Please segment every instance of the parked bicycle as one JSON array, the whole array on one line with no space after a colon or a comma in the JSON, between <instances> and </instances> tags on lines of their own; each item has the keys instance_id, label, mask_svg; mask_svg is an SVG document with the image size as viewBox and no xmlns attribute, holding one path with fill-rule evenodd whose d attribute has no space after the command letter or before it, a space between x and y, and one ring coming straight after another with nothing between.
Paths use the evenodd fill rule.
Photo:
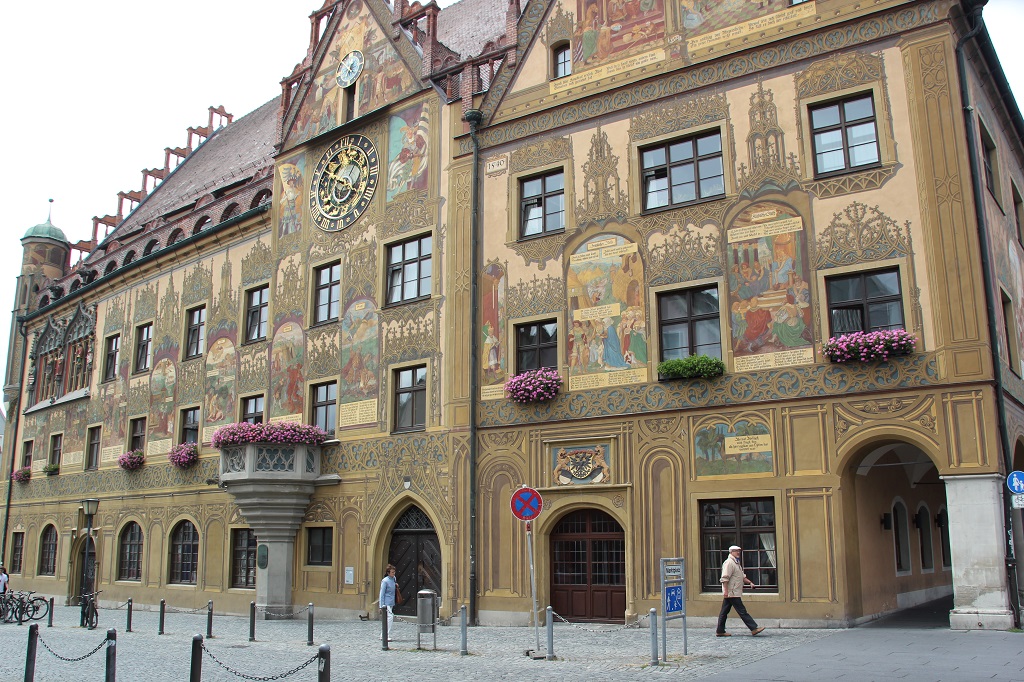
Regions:
<instances>
[{"instance_id":1,"label":"parked bicycle","mask_svg":"<svg viewBox=\"0 0 1024 682\"><path fill-rule=\"evenodd\" d=\"M0 597L0 617L6 623L16 622L20 623L30 620L39 620L45 617L49 611L49 602L43 597L31 597L35 592L19 592L9 591Z\"/></svg>"},{"instance_id":2,"label":"parked bicycle","mask_svg":"<svg viewBox=\"0 0 1024 682\"><path fill-rule=\"evenodd\" d=\"M96 595L100 594L102 590L81 595L81 619L80 626L86 627L90 630L95 629L98 623L98 609L96 601Z\"/></svg>"}]
</instances>

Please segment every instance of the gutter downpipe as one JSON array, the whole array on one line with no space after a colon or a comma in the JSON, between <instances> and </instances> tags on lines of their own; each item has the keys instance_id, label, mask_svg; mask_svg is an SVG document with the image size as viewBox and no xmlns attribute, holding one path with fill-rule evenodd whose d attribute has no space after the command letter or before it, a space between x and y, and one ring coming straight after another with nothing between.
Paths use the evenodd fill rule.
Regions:
<instances>
[{"instance_id":1,"label":"gutter downpipe","mask_svg":"<svg viewBox=\"0 0 1024 682\"><path fill-rule=\"evenodd\" d=\"M469 616L471 625L478 625L477 600L477 563L476 559L477 517L477 460L478 456L477 431L477 398L479 391L479 336L478 332L479 298L480 231L479 226L479 141L477 135L478 127L483 119L483 113L477 109L468 109L462 119L469 123L472 144L471 213L471 312L470 369L469 465L470 509L469 549L470 575Z\"/></svg>"},{"instance_id":2,"label":"gutter downpipe","mask_svg":"<svg viewBox=\"0 0 1024 682\"><path fill-rule=\"evenodd\" d=\"M995 293L992 280L988 233L984 207L984 191L982 186L980 164L977 154L977 131L968 80L965 50L966 44L984 29L982 14L984 2L972 8L973 28L959 39L955 49L960 91L965 122L967 145L980 250L982 273L986 298L986 311L989 325L997 406L997 428L1007 470L1012 470L1012 456L1005 423L1005 403L1002 371L999 352L997 317L995 311ZM1020 627L1020 611L1012 536L1012 510L1004 487L1002 496L1004 511L1005 535L1005 561L1008 579L1008 588L1015 627Z\"/></svg>"},{"instance_id":3,"label":"gutter downpipe","mask_svg":"<svg viewBox=\"0 0 1024 682\"><path fill-rule=\"evenodd\" d=\"M12 476L15 468L16 458L16 446L19 441L18 434L21 398L27 349L27 333L24 318L18 318L18 330L22 338L22 344L21 365L19 369L19 384L18 406L9 417L12 423L10 451L11 455L11 463L7 478L7 491L5 505L2 538L0 542L0 565L6 566L6 553L10 513L14 483Z\"/></svg>"}]
</instances>

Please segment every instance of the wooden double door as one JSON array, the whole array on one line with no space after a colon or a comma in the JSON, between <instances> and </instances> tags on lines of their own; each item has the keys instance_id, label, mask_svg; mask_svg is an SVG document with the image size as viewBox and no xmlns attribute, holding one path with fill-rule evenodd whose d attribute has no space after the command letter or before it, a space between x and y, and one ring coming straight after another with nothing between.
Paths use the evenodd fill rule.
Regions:
<instances>
[{"instance_id":1,"label":"wooden double door","mask_svg":"<svg viewBox=\"0 0 1024 682\"><path fill-rule=\"evenodd\" d=\"M423 589L431 589L438 593L438 600L441 596L441 554L439 540L432 523L425 513L414 505L401 516L394 529L389 549L388 561L396 567L398 585L404 601L394 608L396 614L412 616L417 612L417 593Z\"/></svg>"},{"instance_id":2,"label":"wooden double door","mask_svg":"<svg viewBox=\"0 0 1024 682\"><path fill-rule=\"evenodd\" d=\"M553 609L567 620L581 621L624 622L626 605L625 582L625 541L623 529L611 516L600 510L588 509L570 512L557 523L550 537L551 577L551 600Z\"/></svg>"}]
</instances>

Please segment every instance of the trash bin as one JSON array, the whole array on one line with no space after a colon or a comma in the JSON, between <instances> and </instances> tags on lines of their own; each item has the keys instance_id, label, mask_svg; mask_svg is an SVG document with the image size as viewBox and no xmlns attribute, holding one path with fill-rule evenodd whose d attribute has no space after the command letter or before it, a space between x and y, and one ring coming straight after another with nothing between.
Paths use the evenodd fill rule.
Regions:
<instances>
[{"instance_id":1,"label":"trash bin","mask_svg":"<svg viewBox=\"0 0 1024 682\"><path fill-rule=\"evenodd\" d=\"M433 633L434 637L434 643L433 648L436 649L436 628L439 603L438 604L437 594L434 590L424 589L417 592L417 649L421 648L420 638L423 633Z\"/></svg>"}]
</instances>

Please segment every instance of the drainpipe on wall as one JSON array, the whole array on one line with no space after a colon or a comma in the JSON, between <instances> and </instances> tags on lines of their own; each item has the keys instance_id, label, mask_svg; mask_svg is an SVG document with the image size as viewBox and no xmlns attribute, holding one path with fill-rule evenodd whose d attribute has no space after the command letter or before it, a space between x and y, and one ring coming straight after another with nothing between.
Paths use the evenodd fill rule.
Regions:
<instances>
[{"instance_id":1,"label":"drainpipe on wall","mask_svg":"<svg viewBox=\"0 0 1024 682\"><path fill-rule=\"evenodd\" d=\"M965 121L968 154L979 243L992 357L997 406L997 430L1007 470L1012 471L1012 454L1005 424L1005 402L999 348L999 330L996 312L996 293L994 289L987 224L984 207L984 192L981 179L981 166L978 158L977 143L978 137L975 117L969 88L965 50L966 44L984 29L984 21L982 15L983 7L987 0L983 0L973 7L971 14L973 28L959 39L955 49L960 91ZM1005 558L1010 596L1010 606L1013 613L1015 627L1020 627L1020 610L1012 535L1012 509L1004 486L1002 495L1004 511L1005 535Z\"/></svg>"},{"instance_id":2,"label":"drainpipe on wall","mask_svg":"<svg viewBox=\"0 0 1024 682\"><path fill-rule=\"evenodd\" d=\"M462 118L470 125L470 135L473 147L472 157L471 200L471 328L470 361L469 471L470 507L469 550L470 574L469 617L472 625L478 625L477 602L477 563L476 559L477 521L477 407L479 388L479 347L478 318L480 305L479 296L480 239L479 232L479 144L477 130L484 116L479 109L468 109Z\"/></svg>"},{"instance_id":3,"label":"drainpipe on wall","mask_svg":"<svg viewBox=\"0 0 1024 682\"><path fill-rule=\"evenodd\" d=\"M17 443L19 442L18 433L19 424L21 388L24 377L24 371L28 344L26 327L23 318L18 317L18 332L22 337L22 346L21 363L19 369L19 398L17 402L17 407L8 417L12 422L10 445L11 463L7 478L7 492L5 506L2 539L0 539L0 565L7 566L6 553L10 512L14 483L12 476L15 468Z\"/></svg>"}]
</instances>

